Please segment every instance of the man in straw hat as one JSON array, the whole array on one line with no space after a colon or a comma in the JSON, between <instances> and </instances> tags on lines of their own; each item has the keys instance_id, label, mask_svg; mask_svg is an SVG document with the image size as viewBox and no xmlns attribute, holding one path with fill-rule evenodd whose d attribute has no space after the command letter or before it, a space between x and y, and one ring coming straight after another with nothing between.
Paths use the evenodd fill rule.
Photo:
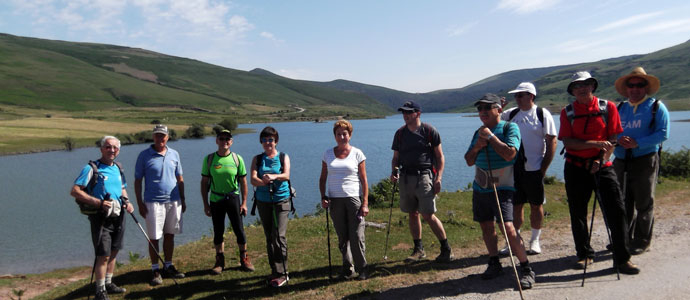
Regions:
<instances>
[{"instance_id":1,"label":"man in straw hat","mask_svg":"<svg viewBox=\"0 0 690 300\"><path fill-rule=\"evenodd\" d=\"M615 85L617 92L628 100L618 105L623 131L618 140L619 144L614 151L616 158L613 165L623 191L627 220L630 232L630 238L629 249L633 255L641 254L648 248L651 242L654 218L653 213L654 193L657 180L657 173L659 166L659 152L661 145L669 136L670 121L668 111L664 104L651 96L659 90L660 82L658 78L647 74L642 67L635 67L632 72L617 79Z\"/></svg>"},{"instance_id":2,"label":"man in straw hat","mask_svg":"<svg viewBox=\"0 0 690 300\"><path fill-rule=\"evenodd\" d=\"M561 111L560 120L559 140L563 141L566 150L564 172L565 184L571 220L571 226L578 259L575 268L583 268L594 259L594 251L590 245L587 222L588 203L593 191L599 201L604 218L611 232L614 267L624 274L637 274L641 270L630 261L630 254L627 248L628 240L628 233L623 202L620 196L620 190L612 164L609 159L613 151L617 135L623 132L616 106L611 102L596 97L592 94L598 86L598 82L589 72L581 71L574 74L567 88L568 94L575 96L575 101L567 106Z\"/></svg>"}]
</instances>

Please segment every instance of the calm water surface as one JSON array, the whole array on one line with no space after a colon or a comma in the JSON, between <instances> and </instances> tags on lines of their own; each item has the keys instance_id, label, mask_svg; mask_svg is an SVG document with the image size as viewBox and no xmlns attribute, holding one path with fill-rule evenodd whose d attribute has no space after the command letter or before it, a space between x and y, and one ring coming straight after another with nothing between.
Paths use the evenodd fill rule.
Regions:
<instances>
[{"instance_id":1,"label":"calm water surface","mask_svg":"<svg viewBox=\"0 0 690 300\"><path fill-rule=\"evenodd\" d=\"M100 158L100 153L96 147L65 152L51 152L0 157L0 270L0 274L33 273L66 267L92 265L93 255L87 218L80 214L69 192L78 173L88 160ZM322 154L327 148L335 146L332 130L333 122L321 123L298 122L272 124L280 133L279 149L289 154L292 162L292 183L299 193L294 203L300 216L314 211L319 201L318 183ZM216 150L215 138L209 137L201 140L182 140L169 143L181 156L186 185L187 211L184 215L184 233L176 237L177 244L193 241L212 232L211 220L203 214L199 188L201 164L204 156ZM478 117L466 117L456 114L422 114L422 120L431 123L439 130L446 159L443 189L449 191L463 189L472 180L473 170L465 164L463 156L469 144L473 131L481 125ZM353 121L354 129L351 144L361 149L367 157L367 170L370 186L389 176L392 153L390 148L395 130L403 125L402 116L396 115L382 119ZM248 161L262 150L258 141L258 132L267 124L250 124L241 126L256 129L257 133L237 135L231 150L238 153ZM126 262L130 251L144 254L146 243L140 231L128 215L124 249L119 256L120 261ZM131 145L122 147L118 160L124 164L129 194L133 200L133 169L138 153L149 145ZM665 144L665 149L678 150L690 140L683 132L690 130L690 122L673 122L672 127L672 139ZM563 161L561 156L556 156L548 173L562 178ZM671 112L672 120L690 119L690 112ZM245 218L245 224L253 223L254 217ZM228 240L234 244L234 237ZM559 142L558 151L563 147Z\"/></svg>"}]
</instances>

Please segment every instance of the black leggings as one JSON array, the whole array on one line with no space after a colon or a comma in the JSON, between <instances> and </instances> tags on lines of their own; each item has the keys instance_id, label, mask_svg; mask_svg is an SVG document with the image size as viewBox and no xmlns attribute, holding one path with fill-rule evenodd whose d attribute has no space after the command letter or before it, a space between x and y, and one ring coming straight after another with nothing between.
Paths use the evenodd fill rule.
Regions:
<instances>
[{"instance_id":1,"label":"black leggings","mask_svg":"<svg viewBox=\"0 0 690 300\"><path fill-rule=\"evenodd\" d=\"M238 245L242 245L246 244L246 238L243 227L242 217L240 214L240 202L239 195L233 193L230 197L226 197L216 202L210 202L211 214L214 232L214 245L220 245L223 241L223 236L225 229L225 214L229 217L232 228L236 236Z\"/></svg>"}]
</instances>

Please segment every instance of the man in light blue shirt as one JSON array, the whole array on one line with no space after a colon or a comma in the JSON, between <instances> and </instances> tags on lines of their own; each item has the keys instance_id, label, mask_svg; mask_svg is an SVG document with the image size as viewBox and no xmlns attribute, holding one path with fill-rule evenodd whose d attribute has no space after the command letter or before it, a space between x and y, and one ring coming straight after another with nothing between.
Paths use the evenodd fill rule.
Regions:
<instances>
[{"instance_id":1,"label":"man in light blue shirt","mask_svg":"<svg viewBox=\"0 0 690 300\"><path fill-rule=\"evenodd\" d=\"M628 100L618 106L623 131L618 140L618 145L614 152L615 156L614 167L618 180L623 191L627 221L629 225L630 242L629 247L631 254L635 255L640 254L647 250L651 241L654 221L653 210L654 195L659 166L659 152L661 145L669 136L670 121L668 111L664 104L650 96L657 92L660 86L659 79L646 73L642 67L637 67L629 74L618 78L615 83L616 91Z\"/></svg>"},{"instance_id":2,"label":"man in light blue shirt","mask_svg":"<svg viewBox=\"0 0 690 300\"><path fill-rule=\"evenodd\" d=\"M168 147L167 142L169 138L167 126L163 125L156 125L153 130L153 144L139 154L135 168L135 192L140 214L146 220L148 234L151 242L155 249L149 246L149 253L152 265L153 276L150 285L158 285L163 283L161 274L176 278L184 278L184 274L177 271L172 262L174 247L174 235L182 233L182 214L186 209L184 190L183 172L178 152ZM158 240L163 236L163 246L165 258L164 267L164 272L161 273L156 254L158 250ZM142 199L142 181L144 181L144 196Z\"/></svg>"}]
</instances>

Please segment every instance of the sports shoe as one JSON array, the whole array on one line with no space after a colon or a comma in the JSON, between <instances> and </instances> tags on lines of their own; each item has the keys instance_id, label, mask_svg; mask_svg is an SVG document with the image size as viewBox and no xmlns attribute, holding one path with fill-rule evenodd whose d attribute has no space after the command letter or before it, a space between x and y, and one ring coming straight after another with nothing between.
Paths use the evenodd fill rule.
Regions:
<instances>
[{"instance_id":1,"label":"sports shoe","mask_svg":"<svg viewBox=\"0 0 690 300\"><path fill-rule=\"evenodd\" d=\"M216 256L216 260L215 264L211 270L211 273L214 275L220 275L223 270L225 266L224 254L222 253L217 253Z\"/></svg>"},{"instance_id":2,"label":"sports shoe","mask_svg":"<svg viewBox=\"0 0 690 300\"><path fill-rule=\"evenodd\" d=\"M499 261L495 262L490 261L486 270L480 275L483 280L487 280L495 278L503 274L503 270L502 266Z\"/></svg>"},{"instance_id":3,"label":"sports shoe","mask_svg":"<svg viewBox=\"0 0 690 300\"><path fill-rule=\"evenodd\" d=\"M240 257L241 269L244 271L249 272L253 272L255 269L248 255L244 255L246 256L243 258Z\"/></svg>"},{"instance_id":4,"label":"sports shoe","mask_svg":"<svg viewBox=\"0 0 690 300\"><path fill-rule=\"evenodd\" d=\"M411 262L418 261L427 257L424 250L415 248L412 254L405 259L406 262Z\"/></svg>"},{"instance_id":5,"label":"sports shoe","mask_svg":"<svg viewBox=\"0 0 690 300\"><path fill-rule=\"evenodd\" d=\"M111 282L112 283L105 284L106 292L110 294L116 294L125 293L127 289L119 287L113 283Z\"/></svg>"},{"instance_id":6,"label":"sports shoe","mask_svg":"<svg viewBox=\"0 0 690 300\"><path fill-rule=\"evenodd\" d=\"M360 280L364 280L368 279L368 271L367 273L366 269L364 269L360 271L356 279L362 281Z\"/></svg>"},{"instance_id":7,"label":"sports shoe","mask_svg":"<svg viewBox=\"0 0 690 300\"><path fill-rule=\"evenodd\" d=\"M527 250L527 254L532 255L536 255L541 253L542 251L541 249L539 240L531 240L530 243L529 249Z\"/></svg>"},{"instance_id":8,"label":"sports shoe","mask_svg":"<svg viewBox=\"0 0 690 300\"><path fill-rule=\"evenodd\" d=\"M585 268L585 264L590 265L593 263L593 259L591 258L582 258L577 261L575 265L575 269L583 269Z\"/></svg>"},{"instance_id":9,"label":"sports shoe","mask_svg":"<svg viewBox=\"0 0 690 300\"><path fill-rule=\"evenodd\" d=\"M520 279L519 281L522 289L531 289L535 283L535 274L532 269L531 267L522 267L520 273Z\"/></svg>"},{"instance_id":10,"label":"sports shoe","mask_svg":"<svg viewBox=\"0 0 690 300\"><path fill-rule=\"evenodd\" d=\"M630 252L631 255L639 255L643 253L647 250L646 248L642 248L636 247L631 249Z\"/></svg>"},{"instance_id":11,"label":"sports shoe","mask_svg":"<svg viewBox=\"0 0 690 300\"><path fill-rule=\"evenodd\" d=\"M357 278L356 277L356 273L351 270L348 269L340 274L338 277L339 280L349 280Z\"/></svg>"},{"instance_id":12,"label":"sports shoe","mask_svg":"<svg viewBox=\"0 0 690 300\"><path fill-rule=\"evenodd\" d=\"M153 270L152 275L152 280L150 281L150 285L155 286L160 285L163 283L161 273L159 269L155 269L157 270Z\"/></svg>"},{"instance_id":13,"label":"sports shoe","mask_svg":"<svg viewBox=\"0 0 690 300\"><path fill-rule=\"evenodd\" d=\"M454 257L450 248L446 249L441 248L441 253L435 258L435 262L440 263L450 263Z\"/></svg>"},{"instance_id":14,"label":"sports shoe","mask_svg":"<svg viewBox=\"0 0 690 300\"><path fill-rule=\"evenodd\" d=\"M286 274L285 276L280 276L271 280L270 285L273 287L281 287L285 285L289 280L289 278Z\"/></svg>"},{"instance_id":15,"label":"sports shoe","mask_svg":"<svg viewBox=\"0 0 690 300\"><path fill-rule=\"evenodd\" d=\"M504 256L508 256L510 253L509 247L507 244L503 247L505 248L500 249L498 253L500 254L498 255Z\"/></svg>"},{"instance_id":16,"label":"sports shoe","mask_svg":"<svg viewBox=\"0 0 690 300\"><path fill-rule=\"evenodd\" d=\"M97 290L94 299L97 300L109 300L109 298L107 294L106 290Z\"/></svg>"},{"instance_id":17,"label":"sports shoe","mask_svg":"<svg viewBox=\"0 0 690 300\"><path fill-rule=\"evenodd\" d=\"M628 259L628 261L624 263L617 266L618 270L622 273L631 275L635 275L640 273L640 269L634 264L630 261Z\"/></svg>"},{"instance_id":18,"label":"sports shoe","mask_svg":"<svg viewBox=\"0 0 690 300\"><path fill-rule=\"evenodd\" d=\"M180 279L185 278L185 274L176 270L175 266L173 265L168 266L170 267L164 268L164 269L163 275L164 274L166 278L173 278Z\"/></svg>"}]
</instances>

